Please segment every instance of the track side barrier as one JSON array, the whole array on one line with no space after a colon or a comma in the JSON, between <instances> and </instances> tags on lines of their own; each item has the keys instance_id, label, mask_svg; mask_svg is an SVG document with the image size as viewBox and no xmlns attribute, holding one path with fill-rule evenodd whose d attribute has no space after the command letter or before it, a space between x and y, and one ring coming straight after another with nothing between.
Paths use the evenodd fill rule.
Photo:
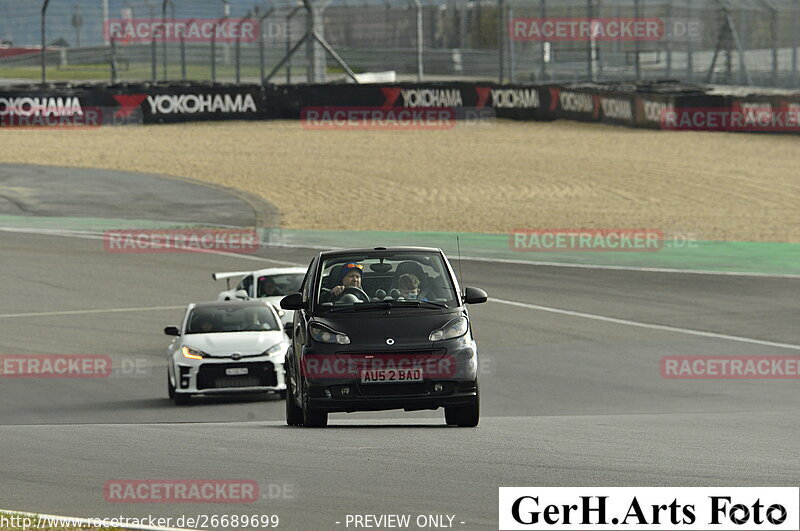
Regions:
<instances>
[{"instance_id":1,"label":"track side barrier","mask_svg":"<svg viewBox=\"0 0 800 531\"><path fill-rule=\"evenodd\" d=\"M597 84L501 85L493 83L434 83L353 84L246 85L195 83L48 85L22 85L0 90L0 126L35 126L40 125L87 126L170 123L195 121L238 120L301 119L306 109L450 109L458 119L479 115L487 110L493 117L530 121L571 120L652 129L800 133L800 93L766 94L720 94L708 87L670 82Z\"/></svg>"}]
</instances>

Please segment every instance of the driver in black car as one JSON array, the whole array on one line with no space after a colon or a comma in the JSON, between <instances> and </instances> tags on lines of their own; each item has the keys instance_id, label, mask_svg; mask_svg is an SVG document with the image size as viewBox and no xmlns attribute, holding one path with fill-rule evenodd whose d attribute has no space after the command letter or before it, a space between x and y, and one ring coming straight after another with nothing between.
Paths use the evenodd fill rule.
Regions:
<instances>
[{"instance_id":1,"label":"driver in black car","mask_svg":"<svg viewBox=\"0 0 800 531\"><path fill-rule=\"evenodd\" d=\"M341 274L340 284L331 289L331 291L323 296L323 302L333 302L340 298L347 288L355 288L362 292L361 283L363 270L363 266L354 262L348 262L342 266L340 276Z\"/></svg>"}]
</instances>

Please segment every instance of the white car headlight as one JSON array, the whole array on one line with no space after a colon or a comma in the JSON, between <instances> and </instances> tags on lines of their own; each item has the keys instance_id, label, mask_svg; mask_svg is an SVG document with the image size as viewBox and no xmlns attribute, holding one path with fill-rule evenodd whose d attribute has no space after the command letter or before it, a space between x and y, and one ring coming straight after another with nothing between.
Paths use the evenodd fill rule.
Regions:
<instances>
[{"instance_id":1,"label":"white car headlight","mask_svg":"<svg viewBox=\"0 0 800 531\"><path fill-rule=\"evenodd\" d=\"M309 325L309 333L314 340L323 343L346 344L350 344L350 338L345 334L334 331L317 323L313 323Z\"/></svg>"},{"instance_id":2,"label":"white car headlight","mask_svg":"<svg viewBox=\"0 0 800 531\"><path fill-rule=\"evenodd\" d=\"M462 316L450 321L442 327L431 332L428 339L433 342L456 338L464 335L468 331L469 325L467 318Z\"/></svg>"},{"instance_id":3,"label":"white car headlight","mask_svg":"<svg viewBox=\"0 0 800 531\"><path fill-rule=\"evenodd\" d=\"M207 355L205 353L197 349L186 346L182 346L181 352L184 358L197 360L202 359Z\"/></svg>"},{"instance_id":4,"label":"white car headlight","mask_svg":"<svg viewBox=\"0 0 800 531\"><path fill-rule=\"evenodd\" d=\"M288 346L288 343L282 341L274 345L265 351L264 354L269 355L274 354L281 351L281 350L285 350Z\"/></svg>"}]
</instances>

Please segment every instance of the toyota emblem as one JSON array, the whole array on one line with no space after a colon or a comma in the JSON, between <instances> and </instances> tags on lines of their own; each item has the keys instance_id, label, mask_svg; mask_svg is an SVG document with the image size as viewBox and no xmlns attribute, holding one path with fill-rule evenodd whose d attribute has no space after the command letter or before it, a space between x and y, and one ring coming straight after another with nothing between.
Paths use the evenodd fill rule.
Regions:
<instances>
[{"instance_id":1,"label":"toyota emblem","mask_svg":"<svg viewBox=\"0 0 800 531\"><path fill-rule=\"evenodd\" d=\"M237 353L233 353L231 356L231 357L233 360L237 360L241 358L241 354Z\"/></svg>"},{"instance_id":2,"label":"toyota emblem","mask_svg":"<svg viewBox=\"0 0 800 531\"><path fill-rule=\"evenodd\" d=\"M390 338L386 339L386 344L389 345L393 345L395 344L395 340L393 338Z\"/></svg>"}]
</instances>

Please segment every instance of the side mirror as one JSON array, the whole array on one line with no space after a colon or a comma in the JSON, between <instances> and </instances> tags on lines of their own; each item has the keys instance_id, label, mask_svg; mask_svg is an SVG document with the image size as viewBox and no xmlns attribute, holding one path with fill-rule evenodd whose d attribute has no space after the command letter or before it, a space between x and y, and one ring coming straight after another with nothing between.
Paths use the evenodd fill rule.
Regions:
<instances>
[{"instance_id":1,"label":"side mirror","mask_svg":"<svg viewBox=\"0 0 800 531\"><path fill-rule=\"evenodd\" d=\"M281 299L280 304L281 308L285 310L300 310L304 308L304 304L302 298L302 293L294 293Z\"/></svg>"},{"instance_id":2,"label":"side mirror","mask_svg":"<svg viewBox=\"0 0 800 531\"><path fill-rule=\"evenodd\" d=\"M293 338L293 322L288 322L284 324L284 331L289 338Z\"/></svg>"},{"instance_id":3,"label":"side mirror","mask_svg":"<svg viewBox=\"0 0 800 531\"><path fill-rule=\"evenodd\" d=\"M234 293L235 297L239 299L245 299L243 300L249 299L249 295L247 291L243 290L239 290Z\"/></svg>"},{"instance_id":4,"label":"side mirror","mask_svg":"<svg viewBox=\"0 0 800 531\"><path fill-rule=\"evenodd\" d=\"M174 326L169 326L164 328L164 332L166 335L173 336L180 336L180 332L178 328Z\"/></svg>"},{"instance_id":5,"label":"side mirror","mask_svg":"<svg viewBox=\"0 0 800 531\"><path fill-rule=\"evenodd\" d=\"M487 301L488 297L487 293L483 290L479 288L470 287L466 287L464 295L464 302L468 304L478 304L483 303Z\"/></svg>"}]
</instances>

